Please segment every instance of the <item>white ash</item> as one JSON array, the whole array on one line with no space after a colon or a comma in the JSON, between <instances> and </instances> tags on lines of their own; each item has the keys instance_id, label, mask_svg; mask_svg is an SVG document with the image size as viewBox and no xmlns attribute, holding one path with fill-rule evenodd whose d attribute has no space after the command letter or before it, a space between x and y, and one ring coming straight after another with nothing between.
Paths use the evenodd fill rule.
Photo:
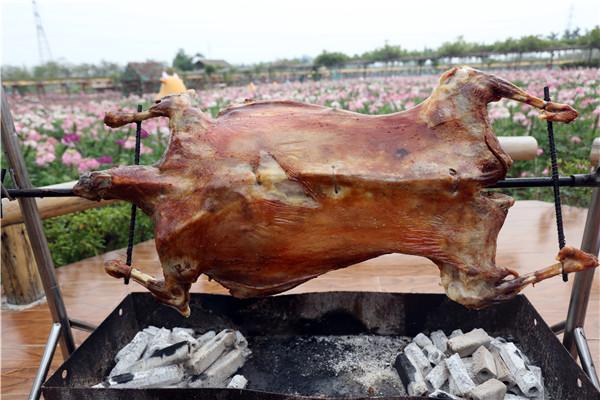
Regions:
<instances>
[{"instance_id":1,"label":"white ash","mask_svg":"<svg viewBox=\"0 0 600 400\"><path fill-rule=\"evenodd\" d=\"M318 341L332 344L340 349L340 356L329 361L330 366L335 373L350 375L353 380L361 385L366 389L379 386L384 382L395 387L402 391L403 386L397 371L393 365L398 354L406 345L409 339L404 337L369 335L349 335L347 336L315 336Z\"/></svg>"},{"instance_id":2,"label":"white ash","mask_svg":"<svg viewBox=\"0 0 600 400\"><path fill-rule=\"evenodd\" d=\"M491 337L482 329L476 329L466 332L458 329L451 332L433 331L429 336L422 332L415 336L410 344L401 351L402 359L396 366L405 371L400 371L404 386L408 388L421 387L424 375L428 390L423 395L431 398L458 399L470 400L475 399L489 400L514 398L538 400L544 398L544 380L541 368L532 364L528 358L516 344L501 337ZM422 358L421 349L426 356Z\"/></svg>"},{"instance_id":3,"label":"white ash","mask_svg":"<svg viewBox=\"0 0 600 400\"><path fill-rule=\"evenodd\" d=\"M198 334L193 329L176 327L171 330L149 326L136 334L133 340L119 351L115 358L116 364L104 381L92 387L97 388L126 388L130 387L147 388L176 387L180 388L193 387L244 388L247 382L244 376L235 374L244 364L250 353L247 341L241 332L227 329L220 332L210 331Z\"/></svg>"}]
</instances>

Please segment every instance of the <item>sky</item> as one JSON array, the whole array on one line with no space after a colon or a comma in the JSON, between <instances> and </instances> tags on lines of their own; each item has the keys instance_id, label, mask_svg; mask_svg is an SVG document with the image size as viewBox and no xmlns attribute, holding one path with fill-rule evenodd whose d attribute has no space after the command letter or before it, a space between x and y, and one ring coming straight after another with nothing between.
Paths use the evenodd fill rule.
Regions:
<instances>
[{"instance_id":1,"label":"sky","mask_svg":"<svg viewBox=\"0 0 600 400\"><path fill-rule=\"evenodd\" d=\"M594 0L493 0L462 0L442 1L420 0L363 0L359 1L341 0L144 0L37 0L38 9L51 51L53 59L73 63L93 63L103 60L125 64L130 61L158 60L170 63L180 47L190 54L201 53L208 58L224 59L233 64L245 64L306 56L314 57L324 50L345 52L350 55L359 54L388 43L411 50L438 46L461 35L467 40L487 43L506 38L532 34L562 33L568 26L589 29L600 24L600 0ZM31 0L0 0L2 47L1 64L32 66L40 62Z\"/></svg>"}]
</instances>

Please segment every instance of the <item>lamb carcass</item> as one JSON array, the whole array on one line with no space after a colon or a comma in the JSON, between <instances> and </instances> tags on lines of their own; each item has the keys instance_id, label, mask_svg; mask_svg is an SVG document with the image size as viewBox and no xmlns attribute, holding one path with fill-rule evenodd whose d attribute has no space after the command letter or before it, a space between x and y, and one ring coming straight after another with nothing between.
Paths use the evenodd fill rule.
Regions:
<instances>
[{"instance_id":1,"label":"lamb carcass","mask_svg":"<svg viewBox=\"0 0 600 400\"><path fill-rule=\"evenodd\" d=\"M526 285L559 274L562 265L567 273L597 266L595 257L569 247L558 253L559 263L547 269L519 277L515 272L495 265L496 239L513 199L501 193L481 190L504 178L512 160L500 147L487 118L487 104L507 97L543 110L540 118L568 123L578 115L570 106L544 101L495 76L465 67L446 71L428 100L409 110L388 115L371 116L290 101L249 102L226 109L214 120L193 106L194 91L161 99L146 111L135 113L107 113L105 123L113 128L159 116L170 117L171 139L165 154L156 166L123 166L83 175L75 188L76 194L91 199L120 199L135 203L154 220L156 245L165 277L161 281L115 259L106 265L107 272L116 278L130 277L149 289L158 299L189 316L189 289L202 273L222 284L237 298L277 294L324 273L388 253L403 253L427 257L437 265L448 297L468 307L477 308L515 295Z\"/></svg>"}]
</instances>

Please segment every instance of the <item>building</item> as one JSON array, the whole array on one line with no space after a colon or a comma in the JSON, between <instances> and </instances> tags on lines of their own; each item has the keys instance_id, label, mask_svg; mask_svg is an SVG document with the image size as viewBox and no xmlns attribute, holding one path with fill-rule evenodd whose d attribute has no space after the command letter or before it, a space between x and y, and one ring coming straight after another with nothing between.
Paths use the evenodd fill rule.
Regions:
<instances>
[{"instance_id":1,"label":"building","mask_svg":"<svg viewBox=\"0 0 600 400\"><path fill-rule=\"evenodd\" d=\"M160 80L162 73L167 68L164 64L152 61L146 61L148 62L134 63L128 63L121 79L123 93L126 96L132 93L141 95L145 93L154 93L158 92L161 84Z\"/></svg>"},{"instance_id":2,"label":"building","mask_svg":"<svg viewBox=\"0 0 600 400\"><path fill-rule=\"evenodd\" d=\"M194 58L192 62L193 62L194 68L198 70L204 70L211 69L216 70L223 69L227 69L231 67L229 63L224 60L218 59Z\"/></svg>"}]
</instances>

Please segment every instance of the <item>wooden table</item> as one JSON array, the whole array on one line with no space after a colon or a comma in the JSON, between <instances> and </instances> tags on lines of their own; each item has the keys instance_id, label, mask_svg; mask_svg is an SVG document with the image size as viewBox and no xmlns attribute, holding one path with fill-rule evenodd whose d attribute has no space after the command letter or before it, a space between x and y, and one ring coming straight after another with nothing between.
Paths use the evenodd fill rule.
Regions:
<instances>
[{"instance_id":1,"label":"wooden table","mask_svg":"<svg viewBox=\"0 0 600 400\"><path fill-rule=\"evenodd\" d=\"M384 256L324 275L295 288L287 293L337 290L442 293L437 268L427 259L410 256L393 254ZM2 350L1 393L3 399L8 400L26 398L49 332L51 321L46 305L42 304L22 311L2 310ZM552 264L557 251L557 240L553 204L535 201L520 201L511 209L498 241L497 264L525 272ZM105 274L103 270L103 261L119 257L125 258L125 250L120 250L84 260L58 269L57 273L70 317L98 324L109 314L129 291L145 290L133 282L127 286ZM549 325L565 319L573 278L566 284L558 277L529 288L524 292ZM600 365L600 275L596 272L585 328L596 365ZM580 245L587 210L571 207L563 207L566 242L576 246ZM153 241L136 245L134 252L134 265L148 273L160 274L160 267ZM196 292L217 293L228 293L219 284L202 278L191 289ZM79 345L89 334L75 330L74 335ZM58 350L52 367L56 368L63 358Z\"/></svg>"}]
</instances>

